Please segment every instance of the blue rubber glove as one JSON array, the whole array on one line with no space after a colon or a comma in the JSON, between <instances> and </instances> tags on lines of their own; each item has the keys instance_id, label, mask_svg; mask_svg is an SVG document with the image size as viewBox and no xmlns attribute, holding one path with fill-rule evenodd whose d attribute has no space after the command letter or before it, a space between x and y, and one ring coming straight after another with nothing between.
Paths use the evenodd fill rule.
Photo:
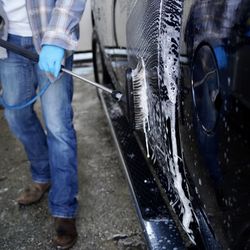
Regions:
<instances>
[{"instance_id":1,"label":"blue rubber glove","mask_svg":"<svg viewBox=\"0 0 250 250\"><path fill-rule=\"evenodd\" d=\"M39 68L42 70L52 74L53 76L57 78L59 74L61 68L61 64L64 57L65 50L63 48L53 45L44 45L42 48L42 49L39 56Z\"/></svg>"}]
</instances>

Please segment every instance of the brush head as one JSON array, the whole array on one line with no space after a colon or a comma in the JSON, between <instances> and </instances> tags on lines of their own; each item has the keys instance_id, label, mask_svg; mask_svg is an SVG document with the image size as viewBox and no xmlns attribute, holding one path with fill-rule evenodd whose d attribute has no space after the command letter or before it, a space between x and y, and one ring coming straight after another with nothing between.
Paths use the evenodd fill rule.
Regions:
<instances>
[{"instance_id":1,"label":"brush head","mask_svg":"<svg viewBox=\"0 0 250 250\"><path fill-rule=\"evenodd\" d=\"M128 115L132 128L136 130L146 129L147 126L148 128L148 102L147 89L146 74L144 61L143 61L141 57L138 61L137 67L135 69L131 70L131 69L127 71L127 105Z\"/></svg>"}]
</instances>

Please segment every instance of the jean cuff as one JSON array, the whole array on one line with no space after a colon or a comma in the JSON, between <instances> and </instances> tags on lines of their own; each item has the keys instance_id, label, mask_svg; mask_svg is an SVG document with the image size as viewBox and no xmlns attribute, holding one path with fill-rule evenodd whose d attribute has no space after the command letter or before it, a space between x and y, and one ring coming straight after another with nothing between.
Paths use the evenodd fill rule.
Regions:
<instances>
[{"instance_id":1,"label":"jean cuff","mask_svg":"<svg viewBox=\"0 0 250 250\"><path fill-rule=\"evenodd\" d=\"M41 184L45 184L50 183L50 179L46 178L48 179L42 178L34 178L33 176L32 180L33 182Z\"/></svg>"},{"instance_id":2,"label":"jean cuff","mask_svg":"<svg viewBox=\"0 0 250 250\"><path fill-rule=\"evenodd\" d=\"M76 214L72 215L68 215L57 213L52 213L52 217L62 218L69 219L75 219L76 218Z\"/></svg>"}]
</instances>

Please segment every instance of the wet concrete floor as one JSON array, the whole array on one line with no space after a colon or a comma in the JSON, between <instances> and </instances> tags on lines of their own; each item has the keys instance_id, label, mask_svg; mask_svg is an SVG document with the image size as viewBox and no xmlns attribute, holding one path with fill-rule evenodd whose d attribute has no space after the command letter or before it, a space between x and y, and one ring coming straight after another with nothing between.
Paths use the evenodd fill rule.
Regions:
<instances>
[{"instance_id":1,"label":"wet concrete floor","mask_svg":"<svg viewBox=\"0 0 250 250\"><path fill-rule=\"evenodd\" d=\"M77 221L79 236L78 241L72 249L93 250L97 249L112 250L133 250L146 249L144 241L131 196L108 125L101 105L96 95L96 89L75 80L74 108L75 112L75 118L74 122L78 138L79 185L79 209ZM0 204L0 250L53 249L51 245L51 239L54 233L52 219L48 213L47 194L40 203L28 207L20 208L15 201L16 197L30 181L29 164L22 146L10 133L3 117L3 110L0 110ZM92 80L93 76L91 70L77 69L88 78Z\"/></svg>"}]
</instances>

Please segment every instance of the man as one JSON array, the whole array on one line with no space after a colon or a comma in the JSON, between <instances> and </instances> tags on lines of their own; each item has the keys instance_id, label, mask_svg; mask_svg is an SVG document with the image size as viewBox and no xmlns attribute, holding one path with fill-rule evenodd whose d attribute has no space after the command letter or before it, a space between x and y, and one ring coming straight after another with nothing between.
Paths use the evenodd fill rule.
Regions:
<instances>
[{"instance_id":1,"label":"man","mask_svg":"<svg viewBox=\"0 0 250 250\"><path fill-rule=\"evenodd\" d=\"M75 243L77 236L75 221L77 206L77 194L78 190L77 175L76 136L72 121L73 114L71 105L73 89L71 76L64 74L60 74L61 62L67 69L72 69L72 52L76 49L79 36L78 25L85 6L85 0L41 0L37 1L31 0L0 0L1 27L0 36L10 42L34 52L39 53L39 64L35 63L10 51L0 50L0 80L2 87L2 97L5 103L13 105L25 102L35 95L36 89L42 89L50 80L52 82L45 94L41 97L41 106L45 127L45 132L33 109L33 105L27 107L20 110L5 110L5 117L12 132L23 144L31 165L32 183L18 198L17 202L22 205L29 205L39 201L45 192L50 188L49 197L49 205L50 211L55 220L56 235L53 241L54 245L61 249L68 249Z\"/></svg>"}]
</instances>

